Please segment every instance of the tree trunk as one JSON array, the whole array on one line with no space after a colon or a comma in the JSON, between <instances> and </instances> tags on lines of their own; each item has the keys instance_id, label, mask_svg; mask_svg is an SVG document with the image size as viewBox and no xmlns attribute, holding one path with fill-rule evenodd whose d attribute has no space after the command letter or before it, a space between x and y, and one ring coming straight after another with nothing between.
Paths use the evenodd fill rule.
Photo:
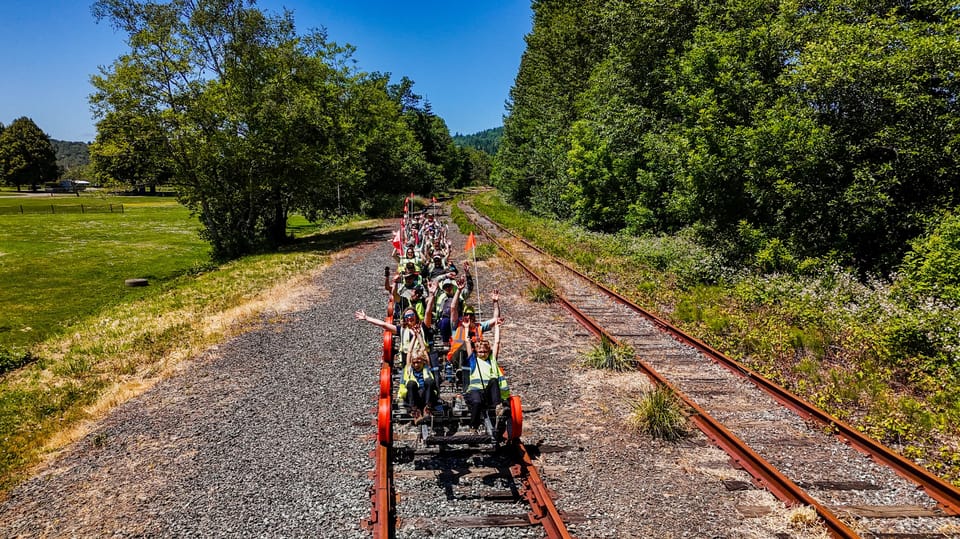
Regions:
<instances>
[{"instance_id":1,"label":"tree trunk","mask_svg":"<svg viewBox=\"0 0 960 539\"><path fill-rule=\"evenodd\" d=\"M281 202L275 202L274 207L273 215L268 225L267 232L267 239L270 245L275 248L287 243L286 227L287 213Z\"/></svg>"}]
</instances>

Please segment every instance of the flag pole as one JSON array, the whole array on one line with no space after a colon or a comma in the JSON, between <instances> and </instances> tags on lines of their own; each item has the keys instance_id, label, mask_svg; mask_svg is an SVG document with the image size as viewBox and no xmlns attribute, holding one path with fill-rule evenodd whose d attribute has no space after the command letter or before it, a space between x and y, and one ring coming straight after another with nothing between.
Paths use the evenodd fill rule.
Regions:
<instances>
[{"instance_id":1,"label":"flag pole","mask_svg":"<svg viewBox=\"0 0 960 539\"><path fill-rule=\"evenodd\" d=\"M480 313L478 313L478 323L482 323L482 319L481 294L479 280L479 268L476 261L476 247L475 242L472 251L472 255L474 268L476 273L475 278L475 282L477 290L477 308Z\"/></svg>"},{"instance_id":2,"label":"flag pole","mask_svg":"<svg viewBox=\"0 0 960 539\"><path fill-rule=\"evenodd\" d=\"M473 264L476 269L475 284L477 291L477 306L478 312L481 308L481 295L479 283L479 268L476 259L476 239L475 234L471 231L467 240L468 246L471 253Z\"/></svg>"}]
</instances>

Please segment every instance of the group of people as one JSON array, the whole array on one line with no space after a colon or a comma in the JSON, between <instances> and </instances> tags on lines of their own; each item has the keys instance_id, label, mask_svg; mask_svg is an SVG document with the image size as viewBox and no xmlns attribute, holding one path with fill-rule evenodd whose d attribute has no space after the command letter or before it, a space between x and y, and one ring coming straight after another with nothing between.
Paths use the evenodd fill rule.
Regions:
<instances>
[{"instance_id":1,"label":"group of people","mask_svg":"<svg viewBox=\"0 0 960 539\"><path fill-rule=\"evenodd\" d=\"M384 272L384 287L393 297L395 323L368 316L360 309L354 314L358 321L368 322L398 336L397 362L402 370L398 399L406 405L417 424L429 419L432 413L439 409L439 389L442 383L455 384L455 411L465 405L470 411L470 429L476 431L481 424L483 410L509 398L509 388L497 361L499 355L501 318L498 291L492 292L493 318L483 321L478 320L475 307L467 303L475 287L469 261L464 262L462 274L450 258L451 245L446 236L446 225L438 222L432 214L419 214L404 220L405 233L400 235L408 240L402 251L394 250L399 261L395 274L388 265ZM493 332L492 342L485 335Z\"/></svg>"}]
</instances>

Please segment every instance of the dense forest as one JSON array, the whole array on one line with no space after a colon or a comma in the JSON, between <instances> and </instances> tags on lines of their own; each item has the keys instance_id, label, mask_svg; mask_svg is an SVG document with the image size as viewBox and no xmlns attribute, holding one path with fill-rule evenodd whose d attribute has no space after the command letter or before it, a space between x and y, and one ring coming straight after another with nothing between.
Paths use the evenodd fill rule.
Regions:
<instances>
[{"instance_id":1,"label":"dense forest","mask_svg":"<svg viewBox=\"0 0 960 539\"><path fill-rule=\"evenodd\" d=\"M67 171L87 166L90 161L89 148L89 144L82 142L63 141L55 139L50 139L56 155L57 163L63 171Z\"/></svg>"},{"instance_id":2,"label":"dense forest","mask_svg":"<svg viewBox=\"0 0 960 539\"><path fill-rule=\"evenodd\" d=\"M498 151L503 131L502 127L484 130L474 134L466 135L456 134L453 138L454 143L465 148L473 148L482 151L491 156L495 155Z\"/></svg>"},{"instance_id":3,"label":"dense forest","mask_svg":"<svg viewBox=\"0 0 960 539\"><path fill-rule=\"evenodd\" d=\"M938 227L956 228L950 216L960 201L960 121L956 67L960 62L960 13L950 1L756 0L712 1L672 0L589 0L574 2L533 1L534 24L508 104L509 111L493 173L495 183L514 201L541 214L568 219L597 231L625 231L631 234L682 233L706 240L729 260L754 264L767 271L821 268L837 264L866 273L895 270L917 238L937 236Z\"/></svg>"}]
</instances>

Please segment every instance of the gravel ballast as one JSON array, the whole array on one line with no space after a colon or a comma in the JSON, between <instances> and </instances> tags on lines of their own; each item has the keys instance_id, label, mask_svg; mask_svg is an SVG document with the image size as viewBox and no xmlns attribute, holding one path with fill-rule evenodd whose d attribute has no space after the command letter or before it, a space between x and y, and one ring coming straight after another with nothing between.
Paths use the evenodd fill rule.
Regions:
<instances>
[{"instance_id":1,"label":"gravel ballast","mask_svg":"<svg viewBox=\"0 0 960 539\"><path fill-rule=\"evenodd\" d=\"M11 537L187 536L192 537L369 537L358 525L370 512L368 471L373 467L368 452L373 448L371 419L377 387L378 339L373 327L355 324L351 313L359 307L376 314L384 310L385 300L381 277L389 251L389 233L383 230L382 241L356 248L327 270L315 284L311 308L282 316L209 351L178 375L157 384L152 390L120 406L92 432L53 460L36 477L17 487L0 507L0 536Z\"/></svg>"},{"instance_id":2,"label":"gravel ballast","mask_svg":"<svg viewBox=\"0 0 960 539\"><path fill-rule=\"evenodd\" d=\"M356 308L382 317L387 296L382 287L383 267L391 264L388 229L376 241L348 251L314 283L309 308L265 319L260 327L216 347L146 393L118 407L83 439L63 451L0 504L0 535L7 537L371 537L358 523L369 516L375 403L381 331L352 319ZM569 527L577 537L627 538L632 537L822 537L823 530L804 525L763 490L728 491L723 480L750 481L744 473L731 467L726 456L697 434L677 445L653 440L625 428L630 402L649 386L642 374L594 371L580 366L579 353L593 341L560 307L530 302L526 291L530 284L522 274L499 257L479 264L479 300L489 314L488 291L500 288L504 313L502 362L513 392L522 397L526 411L523 439L527 446L549 448L536 460L549 487L558 494L557 508L584 518ZM440 494L465 498L482 486L478 481L455 484L406 478L397 481L401 496L397 513L408 518L422 513L419 504L451 504L448 513L461 512ZM493 530L442 529L435 524L408 522L399 537L540 537L537 529ZM771 507L766 516L745 519L736 508L742 505ZM463 239L452 226L455 258L461 259ZM525 512L522 506L508 511L477 503L476 512Z\"/></svg>"}]
</instances>

